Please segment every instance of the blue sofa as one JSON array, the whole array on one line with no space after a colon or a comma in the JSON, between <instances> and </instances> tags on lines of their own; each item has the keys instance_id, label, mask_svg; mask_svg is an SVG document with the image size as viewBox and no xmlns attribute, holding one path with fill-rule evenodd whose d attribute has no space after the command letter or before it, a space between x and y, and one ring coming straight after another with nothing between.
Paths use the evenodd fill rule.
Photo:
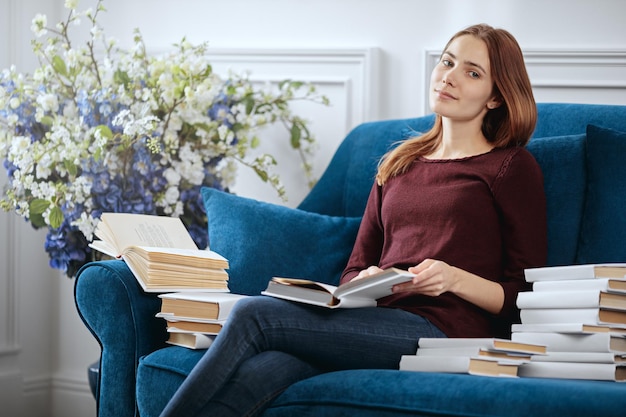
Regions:
<instances>
[{"instance_id":1,"label":"blue sofa","mask_svg":"<svg viewBox=\"0 0 626 417\"><path fill-rule=\"evenodd\" d=\"M433 117L371 122L356 127L343 141L322 177L296 210L208 190L204 194L209 221L209 239L212 248L231 260L231 291L247 294L259 294L272 274L324 278L335 283L349 253L374 175L377 159L395 143L430 127ZM372 369L332 372L296 383L279 396L265 412L266 417L292 416L623 416L626 412L626 385L612 382L517 378L491 378L460 374L426 373ZM538 125L528 147L542 167L548 204L549 265L626 261L626 132L626 106L540 103ZM122 261L91 262L80 271L75 283L75 299L80 316L102 347L100 369L95 371L98 409L100 417L137 415L155 417L204 352L165 345L166 334L164 321L154 317L161 307L157 295L143 292Z\"/></svg>"}]
</instances>

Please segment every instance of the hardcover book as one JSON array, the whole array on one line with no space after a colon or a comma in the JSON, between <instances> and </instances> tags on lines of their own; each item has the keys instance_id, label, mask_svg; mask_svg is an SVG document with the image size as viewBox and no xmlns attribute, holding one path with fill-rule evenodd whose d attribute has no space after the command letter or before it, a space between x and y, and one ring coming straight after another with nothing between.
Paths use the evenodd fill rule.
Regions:
<instances>
[{"instance_id":1,"label":"hardcover book","mask_svg":"<svg viewBox=\"0 0 626 417\"><path fill-rule=\"evenodd\" d=\"M94 235L101 240L95 240L89 245L94 249L113 257L123 259L142 287L147 292L169 292L185 290L228 291L228 274L226 270L229 264L227 259L213 251L198 249L181 220L177 218L162 216L125 213L103 213Z\"/></svg>"}]
</instances>

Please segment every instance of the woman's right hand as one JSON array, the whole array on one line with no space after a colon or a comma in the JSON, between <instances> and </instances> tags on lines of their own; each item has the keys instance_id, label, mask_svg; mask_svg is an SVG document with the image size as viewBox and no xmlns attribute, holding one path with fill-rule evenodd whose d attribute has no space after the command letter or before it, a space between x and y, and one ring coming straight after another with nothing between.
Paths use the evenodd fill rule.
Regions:
<instances>
[{"instance_id":1,"label":"woman's right hand","mask_svg":"<svg viewBox=\"0 0 626 417\"><path fill-rule=\"evenodd\" d=\"M377 266L371 266L366 269L359 272L360 273L351 280L356 280L365 278L369 276L383 271L382 269Z\"/></svg>"}]
</instances>

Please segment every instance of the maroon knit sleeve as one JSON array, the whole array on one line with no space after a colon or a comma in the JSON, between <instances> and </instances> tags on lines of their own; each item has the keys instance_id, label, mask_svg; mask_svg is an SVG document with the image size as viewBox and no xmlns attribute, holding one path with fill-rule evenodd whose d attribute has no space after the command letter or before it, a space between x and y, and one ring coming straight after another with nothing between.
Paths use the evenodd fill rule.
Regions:
<instances>
[{"instance_id":1,"label":"maroon knit sleeve","mask_svg":"<svg viewBox=\"0 0 626 417\"><path fill-rule=\"evenodd\" d=\"M353 278L362 270L374 265L378 265L380 260L383 238L383 229L380 212L381 204L381 186L374 183L371 190L363 217L359 229L352 252L346 267L343 272L340 283L348 282Z\"/></svg>"}]
</instances>

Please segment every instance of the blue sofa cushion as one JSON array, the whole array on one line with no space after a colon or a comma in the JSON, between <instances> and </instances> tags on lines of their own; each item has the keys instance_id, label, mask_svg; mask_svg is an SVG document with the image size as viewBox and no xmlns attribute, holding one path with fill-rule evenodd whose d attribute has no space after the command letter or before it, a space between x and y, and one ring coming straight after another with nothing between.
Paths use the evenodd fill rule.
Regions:
<instances>
[{"instance_id":1,"label":"blue sofa cushion","mask_svg":"<svg viewBox=\"0 0 626 417\"><path fill-rule=\"evenodd\" d=\"M226 257L230 262L229 277L229 287L232 292L251 295L258 294L265 289L269 280L274 276L309 278L333 284L337 284L351 252L360 223L361 217L340 217L323 215L254 200L208 188L204 188L202 192L208 219L208 227L210 248Z\"/></svg>"},{"instance_id":2,"label":"blue sofa cushion","mask_svg":"<svg viewBox=\"0 0 626 417\"><path fill-rule=\"evenodd\" d=\"M626 201L624 197L626 193L626 133L589 124L587 128L587 195L579 245L578 258L578 263L626 262Z\"/></svg>"},{"instance_id":3,"label":"blue sofa cushion","mask_svg":"<svg viewBox=\"0 0 626 417\"><path fill-rule=\"evenodd\" d=\"M522 378L498 378L462 374L428 373L388 370L349 370L323 374L292 385L274 401L262 417L297 416L306 417L329 416L356 416L363 417L412 416L433 417L437 416L530 417L566 416L571 417L607 416L623 416L626 408L626 387L622 384L612 382Z\"/></svg>"},{"instance_id":4,"label":"blue sofa cushion","mask_svg":"<svg viewBox=\"0 0 626 417\"><path fill-rule=\"evenodd\" d=\"M200 359L206 350L194 350L176 346L170 346L156 351L140 359L137 371L137 386L136 399L138 407L143 417L159 416L162 410L194 366Z\"/></svg>"},{"instance_id":5,"label":"blue sofa cushion","mask_svg":"<svg viewBox=\"0 0 626 417\"><path fill-rule=\"evenodd\" d=\"M586 134L582 134L544 138L533 138L526 147L534 156L541 168L544 176L544 186L547 203L548 233L548 255L547 264L552 266L572 264L576 261L577 248L585 199L586 184L585 151Z\"/></svg>"}]
</instances>

